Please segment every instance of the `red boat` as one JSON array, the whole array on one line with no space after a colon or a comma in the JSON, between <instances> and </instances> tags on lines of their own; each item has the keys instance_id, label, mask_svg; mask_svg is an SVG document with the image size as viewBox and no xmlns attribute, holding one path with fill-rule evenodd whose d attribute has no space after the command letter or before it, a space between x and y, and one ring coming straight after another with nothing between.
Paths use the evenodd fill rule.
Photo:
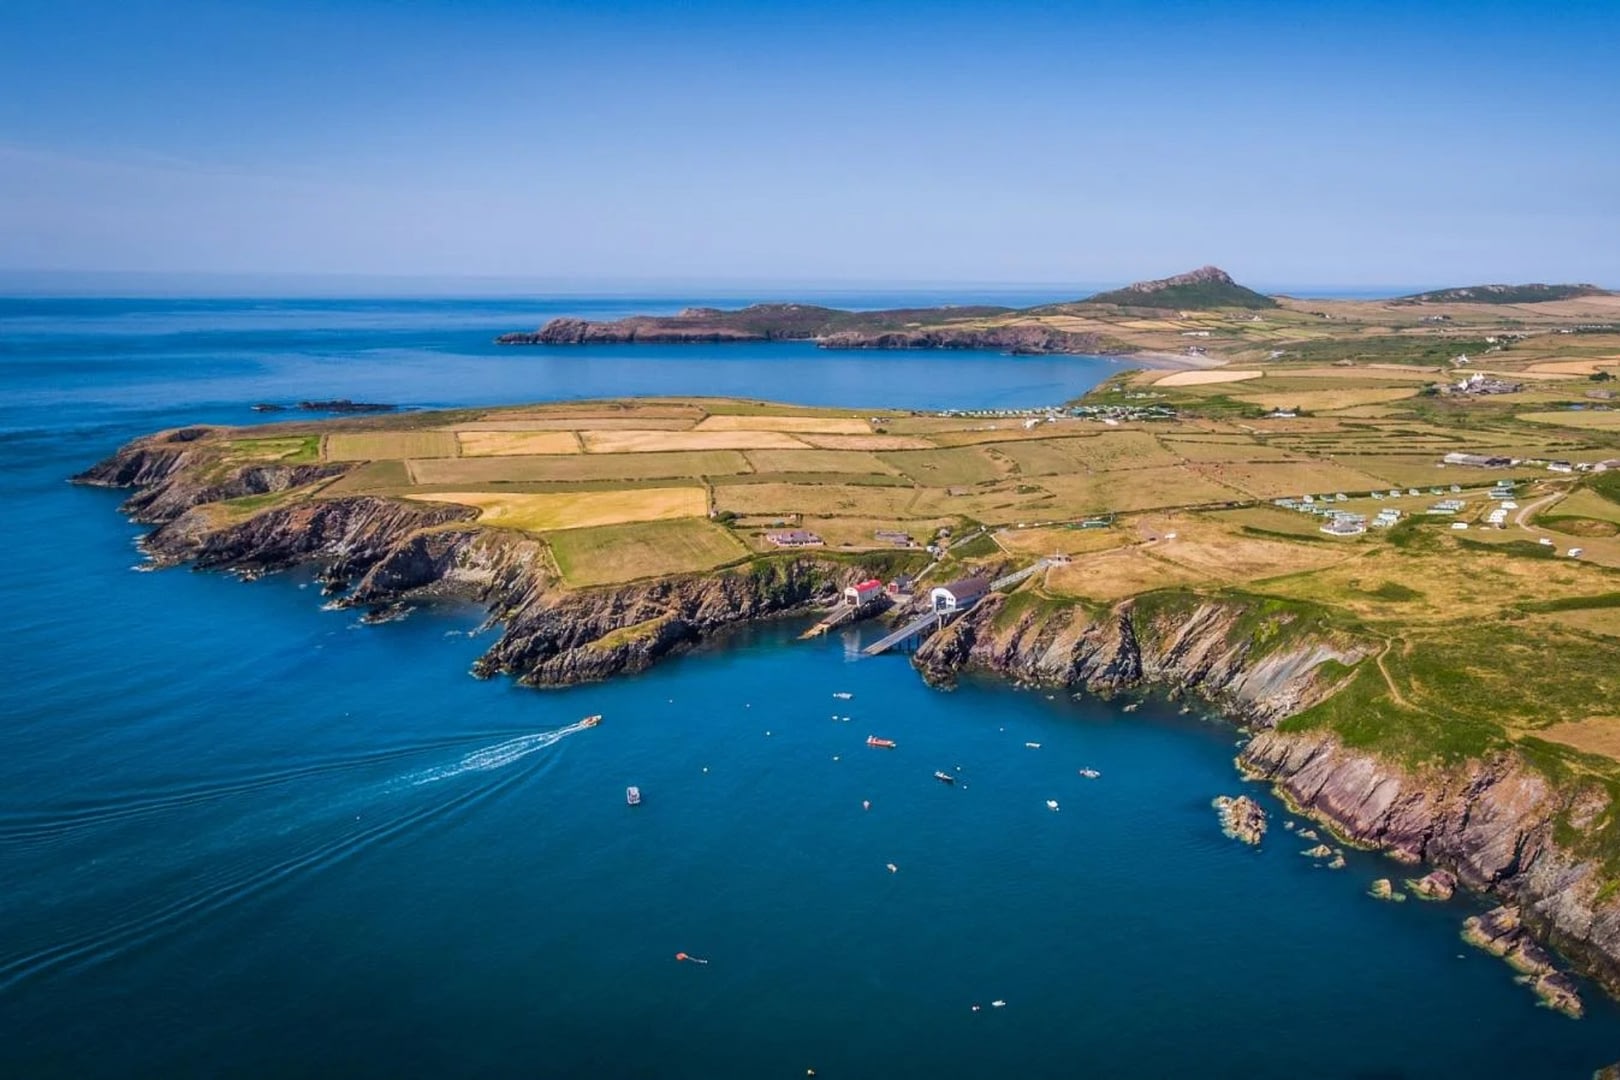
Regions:
<instances>
[{"instance_id":1,"label":"red boat","mask_svg":"<svg viewBox=\"0 0 1620 1080\"><path fill-rule=\"evenodd\" d=\"M880 748L895 748L897 744L894 740L876 737L877 736L868 736L866 742L868 746Z\"/></svg>"}]
</instances>

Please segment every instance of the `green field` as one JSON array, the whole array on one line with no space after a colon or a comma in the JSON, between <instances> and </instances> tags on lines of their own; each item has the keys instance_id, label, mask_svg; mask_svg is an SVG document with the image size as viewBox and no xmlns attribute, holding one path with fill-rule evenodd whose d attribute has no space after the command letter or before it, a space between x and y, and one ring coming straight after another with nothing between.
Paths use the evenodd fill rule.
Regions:
<instances>
[{"instance_id":1,"label":"green field","mask_svg":"<svg viewBox=\"0 0 1620 1080\"><path fill-rule=\"evenodd\" d=\"M566 584L580 588L643 578L702 572L745 557L749 552L730 531L702 520L684 519L678 520L562 530L547 534L547 542Z\"/></svg>"}]
</instances>

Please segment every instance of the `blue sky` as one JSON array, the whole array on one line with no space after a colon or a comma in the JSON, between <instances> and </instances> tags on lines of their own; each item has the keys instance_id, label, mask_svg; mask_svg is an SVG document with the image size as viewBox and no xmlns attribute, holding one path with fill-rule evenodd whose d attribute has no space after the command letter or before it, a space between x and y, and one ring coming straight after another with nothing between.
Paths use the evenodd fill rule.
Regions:
<instances>
[{"instance_id":1,"label":"blue sky","mask_svg":"<svg viewBox=\"0 0 1620 1080\"><path fill-rule=\"evenodd\" d=\"M1113 283L1214 262L1259 285L1440 284L1503 280L1620 280L1620 8L1613 3L1229 3L557 4L487 0L213 1L0 3L0 269L457 276L653 282Z\"/></svg>"}]
</instances>

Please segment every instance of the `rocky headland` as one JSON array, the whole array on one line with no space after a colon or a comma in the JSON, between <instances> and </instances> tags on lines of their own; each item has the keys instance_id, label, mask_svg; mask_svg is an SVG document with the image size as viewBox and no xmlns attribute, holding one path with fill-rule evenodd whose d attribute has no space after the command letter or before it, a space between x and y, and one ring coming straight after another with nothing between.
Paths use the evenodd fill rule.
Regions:
<instances>
[{"instance_id":1,"label":"rocky headland","mask_svg":"<svg viewBox=\"0 0 1620 1080\"><path fill-rule=\"evenodd\" d=\"M705 344L736 342L811 341L826 349L987 349L1023 354L1115 354L1131 350L1096 333L1067 331L1036 322L984 323L1013 313L1011 309L983 306L855 312L800 304L761 304L735 310L693 307L673 316L634 316L608 322L557 317L536 331L502 334L495 341L504 345L570 345L646 343Z\"/></svg>"},{"instance_id":2,"label":"rocky headland","mask_svg":"<svg viewBox=\"0 0 1620 1080\"><path fill-rule=\"evenodd\" d=\"M1465 760L1400 761L1347 744L1335 731L1301 725L1298 718L1342 688L1348 670L1374 655L1377 645L1289 610L1254 610L1239 597L1172 589L1119 603L1105 611L1024 594L993 595L921 644L913 661L927 679L944 685L968 670L1108 697L1152 693L1202 700L1251 732L1236 761L1248 778L1269 783L1295 810L1327 825L1343 841L1433 869L1410 885L1414 894L1444 900L1457 885L1498 897L1513 913L1513 942L1545 942L1612 991L1620 991L1620 900L1610 865L1581 842L1590 825L1616 811L1601 785L1555 782L1515 748ZM443 594L483 604L500 635L473 668L481 677L504 673L536 687L564 685L641 670L729 626L804 609L879 569L872 555L796 552L764 557L708 575L646 580L596 588L567 588L558 580L541 541L530 534L478 525L472 507L325 491L353 466L345 463L255 464L225 468L195 447L210 429L186 428L139 439L74 479L84 484L135 489L123 505L130 516L153 527L141 547L156 566L187 564L252 576L302 565L315 565L334 603L375 615ZM1549 966L1534 973L1537 992L1567 1011L1563 981ZM1253 800L1239 798L1226 808L1241 839L1259 838L1259 822L1231 808ZM1494 943L1503 939L1494 924L1478 931ZM301 497L256 500L292 491Z\"/></svg>"}]
</instances>

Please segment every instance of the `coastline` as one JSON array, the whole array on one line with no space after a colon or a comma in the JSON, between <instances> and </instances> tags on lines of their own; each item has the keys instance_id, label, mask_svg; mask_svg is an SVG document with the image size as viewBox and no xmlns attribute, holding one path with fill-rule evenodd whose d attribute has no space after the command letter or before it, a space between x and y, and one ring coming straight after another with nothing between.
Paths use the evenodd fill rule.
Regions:
<instances>
[{"instance_id":1,"label":"coastline","mask_svg":"<svg viewBox=\"0 0 1620 1080\"><path fill-rule=\"evenodd\" d=\"M1180 606L1148 608L1129 598L1101 618L1072 607L1035 608L1008 619L1008 598L999 594L924 642L912 661L931 682L947 682L963 671L978 670L1013 681L1108 697L1151 692L1197 696L1235 726L1255 733L1234 764L1352 843L1454 873L1468 888L1518 904L1528 931L1561 951L1612 993L1620 990L1620 914L1606 891L1604 871L1558 844L1556 818L1570 808L1551 785L1506 756L1460 771L1411 772L1321 734L1278 727L1341 689L1334 673L1368 656L1362 642L1311 633L1285 633L1268 649L1255 648L1242 607L1194 596ZM787 553L708 577L681 576L589 589L567 589L547 573L538 540L520 533L472 525L465 509L354 496L270 508L241 520L220 520L213 510L222 501L331 480L344 470L321 466L258 466L206 484L187 472L187 429L133 443L75 479L98 486L135 488L124 510L153 528L141 548L156 565L190 565L251 576L314 563L335 603L383 617L433 595L450 594L480 603L502 634L473 669L481 678L503 673L528 686L563 686L641 671L729 626L800 612L854 581L898 566L869 554Z\"/></svg>"}]
</instances>

